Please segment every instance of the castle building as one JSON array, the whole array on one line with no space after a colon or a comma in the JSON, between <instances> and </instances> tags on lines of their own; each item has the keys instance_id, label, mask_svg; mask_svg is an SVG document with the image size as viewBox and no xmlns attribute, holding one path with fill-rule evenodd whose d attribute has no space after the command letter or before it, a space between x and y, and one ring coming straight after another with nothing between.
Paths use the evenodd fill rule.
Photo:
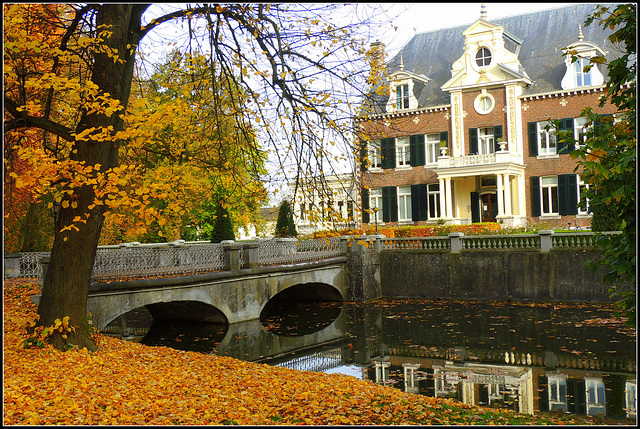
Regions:
<instances>
[{"instance_id":1,"label":"castle building","mask_svg":"<svg viewBox=\"0 0 640 429\"><path fill-rule=\"evenodd\" d=\"M587 105L600 115L614 115L617 109L609 104L598 108L600 98L605 94L606 67L596 65L585 69L591 57L603 55L609 62L621 54L607 39L611 33L595 23L583 25L595 8L595 4L575 4L570 6L490 20L483 4L479 19L468 26L441 29L417 34L385 65L384 43L372 43L372 76L379 83L372 86L372 100L367 114L356 119L361 146L359 180L363 225L379 222L391 225L422 225L444 220L446 224L467 224L481 222L499 222L507 228L539 223L552 227L589 226L591 214L579 207L581 191L585 186L569 153L573 149L556 139L556 129L572 131L576 140L582 140L589 124L580 114ZM579 61L572 62L568 50L579 56Z\"/></svg>"}]
</instances>

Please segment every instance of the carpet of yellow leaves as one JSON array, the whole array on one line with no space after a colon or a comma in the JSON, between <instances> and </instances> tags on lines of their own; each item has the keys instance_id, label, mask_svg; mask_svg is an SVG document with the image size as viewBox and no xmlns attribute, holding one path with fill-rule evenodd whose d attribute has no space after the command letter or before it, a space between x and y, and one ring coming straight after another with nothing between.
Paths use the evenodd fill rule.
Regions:
<instances>
[{"instance_id":1,"label":"carpet of yellow leaves","mask_svg":"<svg viewBox=\"0 0 640 429\"><path fill-rule=\"evenodd\" d=\"M290 424L338 425L347 424L370 425L403 424L513 424L535 424L535 418L510 412L471 407L454 401L411 394L344 375L307 372L246 362L230 358L180 351L164 347L150 347L97 334L95 338L100 350L94 353L83 350L60 352L49 346L24 348L23 344L28 336L26 328L36 315L36 306L30 302L30 296L37 292L37 286L29 279L4 280L4 424L35 425L57 424L78 425L97 425L236 424L247 425Z\"/></svg>"}]
</instances>

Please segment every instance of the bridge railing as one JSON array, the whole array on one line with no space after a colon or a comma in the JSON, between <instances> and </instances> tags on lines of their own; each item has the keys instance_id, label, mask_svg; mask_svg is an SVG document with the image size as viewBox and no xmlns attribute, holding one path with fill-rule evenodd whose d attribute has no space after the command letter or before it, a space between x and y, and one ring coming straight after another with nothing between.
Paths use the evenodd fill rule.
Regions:
<instances>
[{"instance_id":1,"label":"bridge railing","mask_svg":"<svg viewBox=\"0 0 640 429\"><path fill-rule=\"evenodd\" d=\"M344 255L344 251L341 246L341 241L340 237L332 237L325 239L312 239L299 241L296 239L287 238L281 239L265 240L258 242L259 246L257 263L261 266L282 265L305 262L330 258Z\"/></svg>"}]
</instances>

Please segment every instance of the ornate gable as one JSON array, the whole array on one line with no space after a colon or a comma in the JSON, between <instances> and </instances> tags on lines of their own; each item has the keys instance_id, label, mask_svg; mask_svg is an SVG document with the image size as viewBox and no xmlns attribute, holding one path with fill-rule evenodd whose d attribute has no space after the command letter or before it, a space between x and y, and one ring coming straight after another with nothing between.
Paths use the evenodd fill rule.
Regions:
<instances>
[{"instance_id":1,"label":"ornate gable","mask_svg":"<svg viewBox=\"0 0 640 429\"><path fill-rule=\"evenodd\" d=\"M528 76L524 72L518 58L520 40L505 32L504 27L488 22L481 18L465 30L462 34L464 38L464 54L453 63L451 71L452 78L447 81L441 88L445 91L477 86L485 86L495 83L502 83L507 81L520 80L530 83ZM509 46L514 52L508 49L505 40L509 41Z\"/></svg>"}]
</instances>

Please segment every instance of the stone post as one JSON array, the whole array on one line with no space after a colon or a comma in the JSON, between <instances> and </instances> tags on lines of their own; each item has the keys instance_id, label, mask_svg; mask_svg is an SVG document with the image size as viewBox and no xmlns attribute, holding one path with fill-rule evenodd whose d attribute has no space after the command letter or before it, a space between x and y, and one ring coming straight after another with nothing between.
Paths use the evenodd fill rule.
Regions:
<instances>
[{"instance_id":1,"label":"stone post","mask_svg":"<svg viewBox=\"0 0 640 429\"><path fill-rule=\"evenodd\" d=\"M38 271L38 287L39 285L41 292L46 278L49 262L50 264L50 256L44 256L40 258L40 267Z\"/></svg>"},{"instance_id":2,"label":"stone post","mask_svg":"<svg viewBox=\"0 0 640 429\"><path fill-rule=\"evenodd\" d=\"M538 234L540 238L540 247L542 252L548 252L551 250L552 246L552 237L553 231L551 230L539 230Z\"/></svg>"},{"instance_id":3,"label":"stone post","mask_svg":"<svg viewBox=\"0 0 640 429\"><path fill-rule=\"evenodd\" d=\"M21 253L10 253L4 255L4 278L6 279L11 278L15 278L20 277L20 267Z\"/></svg>"},{"instance_id":4,"label":"stone post","mask_svg":"<svg viewBox=\"0 0 640 429\"><path fill-rule=\"evenodd\" d=\"M259 243L244 243L243 246L244 259L243 264L243 268L248 269L254 269L258 267L258 263Z\"/></svg>"},{"instance_id":5,"label":"stone post","mask_svg":"<svg viewBox=\"0 0 640 429\"><path fill-rule=\"evenodd\" d=\"M236 242L231 240L223 240L222 243L224 246L224 265L225 271L230 271L234 273L239 273L241 268L240 253L241 248L242 250L242 244Z\"/></svg>"},{"instance_id":6,"label":"stone post","mask_svg":"<svg viewBox=\"0 0 640 429\"><path fill-rule=\"evenodd\" d=\"M459 232L449 233L451 253L459 253L462 248L462 244L461 237L464 236L464 233Z\"/></svg>"}]
</instances>

